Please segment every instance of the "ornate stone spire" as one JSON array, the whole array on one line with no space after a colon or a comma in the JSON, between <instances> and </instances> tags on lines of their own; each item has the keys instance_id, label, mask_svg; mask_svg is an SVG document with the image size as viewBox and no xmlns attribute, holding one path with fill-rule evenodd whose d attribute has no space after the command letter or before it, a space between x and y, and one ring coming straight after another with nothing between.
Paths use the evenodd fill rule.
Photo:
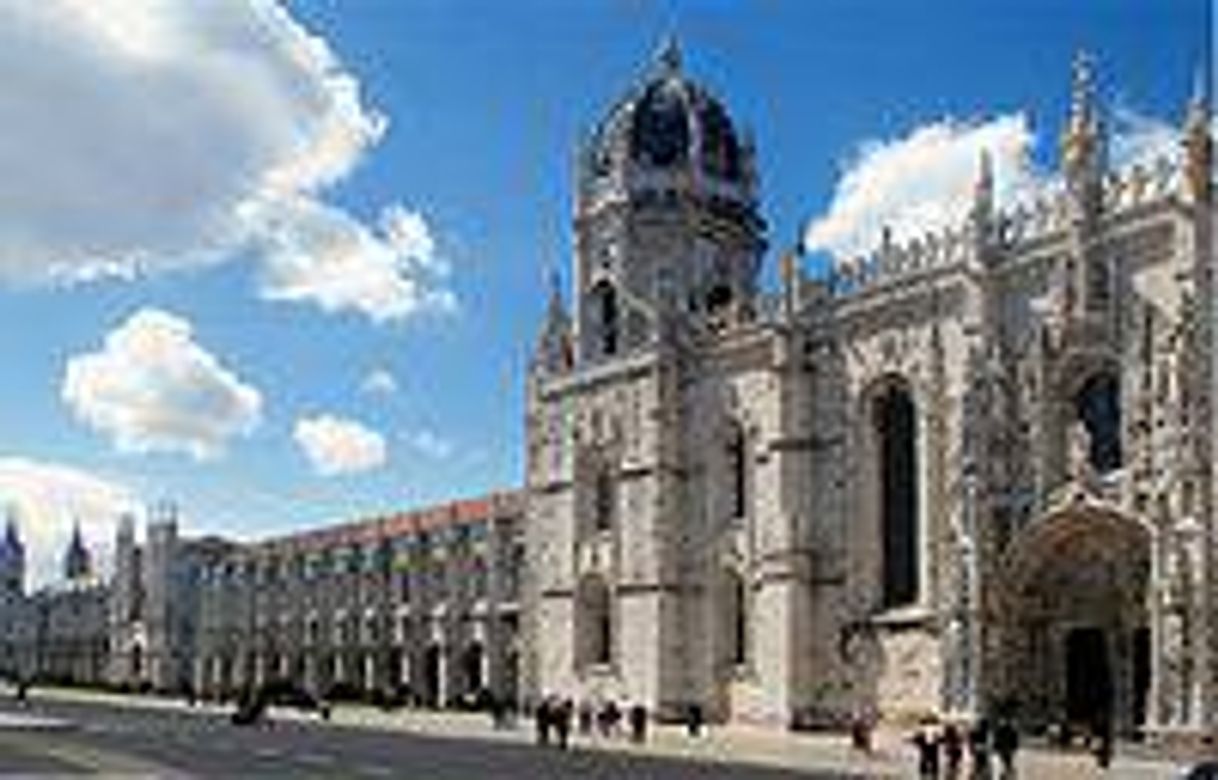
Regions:
<instances>
[{"instance_id":1,"label":"ornate stone spire","mask_svg":"<svg viewBox=\"0 0 1218 780\"><path fill-rule=\"evenodd\" d=\"M1182 143L1186 154L1185 165L1186 179L1190 195L1194 202L1201 203L1208 202L1212 196L1213 162L1213 144L1211 132L1212 111L1210 106L1205 79L1199 70L1194 86L1193 94L1190 100L1184 123Z\"/></svg>"},{"instance_id":2,"label":"ornate stone spire","mask_svg":"<svg viewBox=\"0 0 1218 780\"><path fill-rule=\"evenodd\" d=\"M556 268L551 268L548 273L549 296L546 317L537 346L535 359L547 372L559 372L571 367L573 359L571 337L571 322L562 296L560 276Z\"/></svg>"},{"instance_id":3,"label":"ornate stone spire","mask_svg":"<svg viewBox=\"0 0 1218 780\"><path fill-rule=\"evenodd\" d=\"M994 204L994 182L992 158L988 150L984 149L980 152L977 176L974 182L972 198L971 215L977 247L982 247L988 243L990 228L993 220Z\"/></svg>"},{"instance_id":4,"label":"ornate stone spire","mask_svg":"<svg viewBox=\"0 0 1218 780\"><path fill-rule=\"evenodd\" d=\"M1074 60L1073 69L1070 113L1061 141L1061 154L1064 171L1072 190L1078 192L1090 188L1091 183L1097 185L1105 163L1100 113L1096 94L1093 58L1085 52L1079 52Z\"/></svg>"},{"instance_id":5,"label":"ornate stone spire","mask_svg":"<svg viewBox=\"0 0 1218 780\"><path fill-rule=\"evenodd\" d=\"M91 560L89 552L83 541L78 520L74 525L73 533L64 561L64 575L67 580L72 581L88 578L91 574Z\"/></svg>"},{"instance_id":6,"label":"ornate stone spire","mask_svg":"<svg viewBox=\"0 0 1218 780\"><path fill-rule=\"evenodd\" d=\"M6 509L6 523L4 543L4 549L11 551L22 552L24 548L19 536L16 508L10 504Z\"/></svg>"}]
</instances>

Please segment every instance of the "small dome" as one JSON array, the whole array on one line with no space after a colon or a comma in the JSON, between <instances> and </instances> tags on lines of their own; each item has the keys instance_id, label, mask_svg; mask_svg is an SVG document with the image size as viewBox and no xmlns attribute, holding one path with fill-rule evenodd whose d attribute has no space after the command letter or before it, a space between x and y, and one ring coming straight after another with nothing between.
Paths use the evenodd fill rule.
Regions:
<instances>
[{"instance_id":1,"label":"small dome","mask_svg":"<svg viewBox=\"0 0 1218 780\"><path fill-rule=\"evenodd\" d=\"M585 153L585 172L593 177L604 176L628 162L645 169L660 170L683 168L695 163L702 174L734 184L747 184L746 152L730 116L721 102L682 72L676 45L670 43L661 53L657 61L636 87L615 105L595 131Z\"/></svg>"}]
</instances>

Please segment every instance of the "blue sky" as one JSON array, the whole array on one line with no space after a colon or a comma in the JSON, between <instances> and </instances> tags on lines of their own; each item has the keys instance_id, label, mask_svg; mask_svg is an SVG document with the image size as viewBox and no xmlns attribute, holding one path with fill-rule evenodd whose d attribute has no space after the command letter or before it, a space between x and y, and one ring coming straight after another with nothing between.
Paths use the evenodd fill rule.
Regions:
<instances>
[{"instance_id":1,"label":"blue sky","mask_svg":"<svg viewBox=\"0 0 1218 780\"><path fill-rule=\"evenodd\" d=\"M1206 2L761 2L297 0L282 8L254 0L212 4L114 0L84 14L73 0L0 9L0 71L0 122L17 129L0 142L0 161L17 170L0 189L7 227L0 227L0 350L5 366L0 417L0 499L16 506L44 579L74 517L94 542L107 538L118 510L164 497L179 503L187 528L253 536L518 485L522 468L523 369L545 301L545 269L569 264L572 160L577 140L642 71L665 34L679 37L687 70L718 93L756 139L772 245L788 246L809 229L813 269L835 249L867 245L875 219L916 226L952 219L951 196L982 146L1001 145L999 172L1012 196L1050 177L1068 99L1070 62L1080 47L1095 55L1099 87L1129 159L1169 144L1214 31ZM852 172L857 185L852 206L842 186Z\"/></svg>"}]
</instances>

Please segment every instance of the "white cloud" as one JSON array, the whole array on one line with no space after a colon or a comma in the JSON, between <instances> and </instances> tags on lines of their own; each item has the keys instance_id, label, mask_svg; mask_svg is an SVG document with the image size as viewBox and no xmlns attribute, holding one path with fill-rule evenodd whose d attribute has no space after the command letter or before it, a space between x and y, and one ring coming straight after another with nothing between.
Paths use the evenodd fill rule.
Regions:
<instances>
[{"instance_id":1,"label":"white cloud","mask_svg":"<svg viewBox=\"0 0 1218 780\"><path fill-rule=\"evenodd\" d=\"M402 319L421 311L453 311L457 305L454 294L444 286L448 266L436 256L433 239L423 216L395 205L384 210L376 228L370 228L342 211L311 200L298 199L291 204L281 203L274 205L275 215L265 220L268 228L264 241L265 260L261 293L268 300L313 301L326 311L355 310L378 322Z\"/></svg>"},{"instance_id":2,"label":"white cloud","mask_svg":"<svg viewBox=\"0 0 1218 780\"><path fill-rule=\"evenodd\" d=\"M106 336L102 350L69 358L60 395L79 419L99 431L109 434L118 450L133 452L168 451L186 452L198 459L219 455L232 437L249 434L260 421L262 404L261 394L239 378L193 340L191 324L181 317L153 308L142 308Z\"/></svg>"},{"instance_id":3,"label":"white cloud","mask_svg":"<svg viewBox=\"0 0 1218 780\"><path fill-rule=\"evenodd\" d=\"M63 556L75 523L79 522L83 538L93 554L94 570L101 574L108 570L113 536L119 517L126 513L139 514L138 497L124 485L70 466L18 457L0 457L0 508L11 507L15 510L21 537L26 546L28 587L36 587L61 579Z\"/></svg>"},{"instance_id":4,"label":"white cloud","mask_svg":"<svg viewBox=\"0 0 1218 780\"><path fill-rule=\"evenodd\" d=\"M424 429L407 434L406 440L409 446L419 454L434 460L445 460L453 454L454 446L451 441L430 430Z\"/></svg>"},{"instance_id":5,"label":"white cloud","mask_svg":"<svg viewBox=\"0 0 1218 780\"><path fill-rule=\"evenodd\" d=\"M372 395L391 395L396 394L399 388L397 381L391 372L383 368L376 368L369 372L360 383L360 392Z\"/></svg>"},{"instance_id":6,"label":"white cloud","mask_svg":"<svg viewBox=\"0 0 1218 780\"><path fill-rule=\"evenodd\" d=\"M1118 103L1113 113L1113 131L1110 149L1110 163L1117 168L1132 164L1151 164L1159 157L1177 154L1180 148L1181 134L1177 127L1166 121L1144 114L1129 106Z\"/></svg>"},{"instance_id":7,"label":"white cloud","mask_svg":"<svg viewBox=\"0 0 1218 780\"><path fill-rule=\"evenodd\" d=\"M223 3L188 0L52 0L0 5L0 70L4 75L0 114L6 120L0 139L0 204L0 282L39 283L134 275L230 258L250 249L270 252L269 280L291 284L271 288L269 297L314 301L329 309L352 308L384 321L423 309L418 302L451 298L433 267L435 247L394 232L399 208L390 207L379 232L319 198L326 187L346 177L385 133L386 119L365 104L357 79L345 69L325 40L302 27L278 0L232 0ZM303 269L293 255L332 250L337 232L351 236L341 266L363 280L334 291L335 278L319 268ZM366 289L375 279L387 288L377 299Z\"/></svg>"},{"instance_id":8,"label":"white cloud","mask_svg":"<svg viewBox=\"0 0 1218 780\"><path fill-rule=\"evenodd\" d=\"M1037 186L1040 177L1028 157L1035 139L1025 114L1003 115L989 121L968 123L947 119L918 127L900 139L862 143L855 158L844 167L827 211L808 225L804 242L809 251L825 250L839 257L851 257L871 251L876 247L884 227L889 227L896 242L959 223L967 213L983 149L990 154L994 169L996 198L1000 203Z\"/></svg>"},{"instance_id":9,"label":"white cloud","mask_svg":"<svg viewBox=\"0 0 1218 780\"><path fill-rule=\"evenodd\" d=\"M366 471L382 466L387 458L387 448L384 436L358 422L326 414L301 419L296 422L293 433L294 439L318 474L328 476Z\"/></svg>"}]
</instances>

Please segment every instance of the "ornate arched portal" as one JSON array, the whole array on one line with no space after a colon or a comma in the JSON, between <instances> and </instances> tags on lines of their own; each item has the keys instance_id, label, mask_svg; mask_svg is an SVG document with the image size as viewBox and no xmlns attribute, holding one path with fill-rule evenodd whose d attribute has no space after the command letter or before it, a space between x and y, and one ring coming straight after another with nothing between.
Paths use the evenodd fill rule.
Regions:
<instances>
[{"instance_id":1,"label":"ornate arched portal","mask_svg":"<svg viewBox=\"0 0 1218 780\"><path fill-rule=\"evenodd\" d=\"M1147 597L1151 544L1149 530L1138 520L1110 506L1080 499L1051 511L1025 528L1012 542L1004 562L998 610L1003 677L1002 697L1015 703L1021 717L1031 725L1070 723L1079 727L1090 727L1103 718L1124 733L1143 724L1150 681L1150 642Z\"/></svg>"}]
</instances>

